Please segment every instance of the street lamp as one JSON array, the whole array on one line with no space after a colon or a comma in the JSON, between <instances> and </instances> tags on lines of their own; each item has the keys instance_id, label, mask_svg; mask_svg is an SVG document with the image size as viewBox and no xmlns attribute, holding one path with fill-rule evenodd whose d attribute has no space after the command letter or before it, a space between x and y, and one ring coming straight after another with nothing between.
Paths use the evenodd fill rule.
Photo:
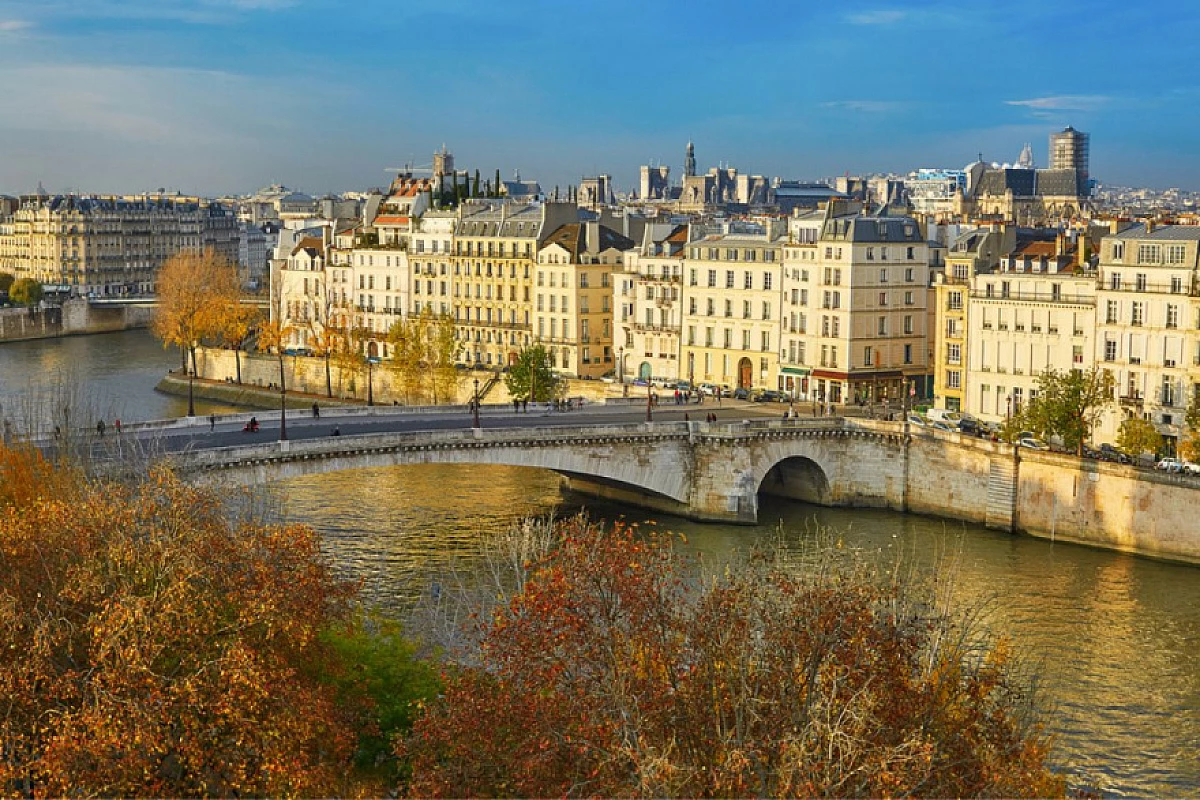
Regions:
<instances>
[{"instance_id":1,"label":"street lamp","mask_svg":"<svg viewBox=\"0 0 1200 800\"><path fill-rule=\"evenodd\" d=\"M624 378L624 363L623 359L624 355L624 349L623 346L618 348L618 361L619 381L622 385L625 383Z\"/></svg>"},{"instance_id":2,"label":"street lamp","mask_svg":"<svg viewBox=\"0 0 1200 800\"><path fill-rule=\"evenodd\" d=\"M479 416L479 382L477 376L474 380L473 420L473 425L476 429L481 428Z\"/></svg>"},{"instance_id":3,"label":"street lamp","mask_svg":"<svg viewBox=\"0 0 1200 800\"><path fill-rule=\"evenodd\" d=\"M373 406L373 367L374 361L369 357L367 361L368 369L368 391L367 406Z\"/></svg>"},{"instance_id":4,"label":"street lamp","mask_svg":"<svg viewBox=\"0 0 1200 800\"><path fill-rule=\"evenodd\" d=\"M187 417L195 417L194 398L194 384L195 368L194 370L195 361L194 348L185 349L184 362L188 377L188 410ZM188 368L188 353L190 350L192 357L192 366Z\"/></svg>"},{"instance_id":5,"label":"street lamp","mask_svg":"<svg viewBox=\"0 0 1200 800\"><path fill-rule=\"evenodd\" d=\"M647 380L647 395L646 418L647 423L652 423L652 399L651 384L649 380Z\"/></svg>"},{"instance_id":6,"label":"street lamp","mask_svg":"<svg viewBox=\"0 0 1200 800\"><path fill-rule=\"evenodd\" d=\"M280 429L280 441L287 441L286 422L286 392L283 351L281 347L279 356L280 362L280 386L281 406Z\"/></svg>"}]
</instances>

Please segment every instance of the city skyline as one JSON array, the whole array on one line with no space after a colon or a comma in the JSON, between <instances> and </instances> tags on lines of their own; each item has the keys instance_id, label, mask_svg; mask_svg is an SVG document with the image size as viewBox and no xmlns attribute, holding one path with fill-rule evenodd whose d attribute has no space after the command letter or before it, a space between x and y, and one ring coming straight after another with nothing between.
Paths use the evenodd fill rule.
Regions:
<instances>
[{"instance_id":1,"label":"city skyline","mask_svg":"<svg viewBox=\"0 0 1200 800\"><path fill-rule=\"evenodd\" d=\"M658 5L611 2L486 4L462 1L394 6L373 0L346 7L331 0L40 0L0 0L0 193L31 193L40 181L50 192L140 192L160 187L201 194L244 193L277 181L315 194L387 185L389 167L426 164L444 142L462 167L538 179L546 190L575 183L581 176L608 172L621 191L635 189L638 165L662 162L679 182L685 142L695 141L700 172L722 161L747 173L796 178L962 166L982 154L986 161L1014 162L1027 141L1039 166L1048 165L1047 137L1067 124L1092 133L1092 176L1107 184L1200 188L1200 139L1190 117L1200 86L1189 78L1190 43L1200 31L1200 11L1178 2L1133 15L1113 2L1010 3L1000 10L980 2L879 3L853 7L804 8L769 3Z\"/></svg>"}]
</instances>

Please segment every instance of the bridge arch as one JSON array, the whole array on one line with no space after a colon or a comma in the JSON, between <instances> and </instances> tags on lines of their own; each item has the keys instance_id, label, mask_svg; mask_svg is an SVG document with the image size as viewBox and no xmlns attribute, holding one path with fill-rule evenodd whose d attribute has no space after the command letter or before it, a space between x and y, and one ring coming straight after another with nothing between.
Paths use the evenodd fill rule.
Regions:
<instances>
[{"instance_id":1,"label":"bridge arch","mask_svg":"<svg viewBox=\"0 0 1200 800\"><path fill-rule=\"evenodd\" d=\"M790 456L779 461L769 468L759 484L758 493L824 506L832 505L832 495L829 479L822 466L808 456Z\"/></svg>"}]
</instances>

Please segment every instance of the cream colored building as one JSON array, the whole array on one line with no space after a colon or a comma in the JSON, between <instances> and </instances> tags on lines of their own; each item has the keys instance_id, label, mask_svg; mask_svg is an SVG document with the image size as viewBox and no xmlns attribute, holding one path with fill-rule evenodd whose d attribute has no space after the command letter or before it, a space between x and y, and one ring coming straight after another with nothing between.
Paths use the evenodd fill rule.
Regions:
<instances>
[{"instance_id":1,"label":"cream colored building","mask_svg":"<svg viewBox=\"0 0 1200 800\"><path fill-rule=\"evenodd\" d=\"M538 253L534 293L533 342L547 347L551 368L568 375L587 378L599 378L612 371L615 364L612 342L613 302L612 276L622 272L625 253L634 247L634 241L595 221L563 225L549 233Z\"/></svg>"},{"instance_id":2,"label":"cream colored building","mask_svg":"<svg viewBox=\"0 0 1200 800\"><path fill-rule=\"evenodd\" d=\"M32 196L24 198L20 208L0 225L0 272L8 272L18 278L31 278L67 294L108 296L152 292L158 270L167 259L182 251L200 252L210 248L236 265L238 259L239 231L237 217L223 206L205 200L168 195L118 197L60 196Z\"/></svg>"},{"instance_id":3,"label":"cream colored building","mask_svg":"<svg viewBox=\"0 0 1200 800\"><path fill-rule=\"evenodd\" d=\"M999 225L972 229L962 232L951 242L946 254L946 268L934 283L933 303L936 315L934 329L934 407L951 411L967 411L968 360L967 333L969 329L970 294L975 275L998 270L1002 252L1009 252L1015 243L1015 227Z\"/></svg>"},{"instance_id":4,"label":"cream colored building","mask_svg":"<svg viewBox=\"0 0 1200 800\"><path fill-rule=\"evenodd\" d=\"M963 410L989 421L998 421L1017 413L1036 397L1039 375L1047 369L1063 372L1073 369L1088 370L1093 366L1096 300L1096 274L1089 266L1078 264L1079 248L1063 234L1052 230L1029 235L1018 231L1016 245L1001 256L998 270L976 273L971 282L967 328L969 352L962 352L959 365L951 342L947 344L947 370L960 366L966 370Z\"/></svg>"},{"instance_id":5,"label":"cream colored building","mask_svg":"<svg viewBox=\"0 0 1200 800\"><path fill-rule=\"evenodd\" d=\"M681 376L679 363L683 300L684 251L688 241L689 226L655 223L646 226L641 243L625 255L624 272L615 274L613 280L615 296L613 318L617 356L617 381L627 384L638 379L678 380Z\"/></svg>"},{"instance_id":6,"label":"cream colored building","mask_svg":"<svg viewBox=\"0 0 1200 800\"><path fill-rule=\"evenodd\" d=\"M788 356L793 342L810 372L800 391L812 400L834 404L898 399L917 380L927 374L927 310L929 274L928 247L920 227L913 218L863 215L858 203L832 201L825 209L817 241L798 242L791 247L785 269L788 303ZM790 324L792 311L805 317L793 335ZM793 289L800 300L793 309L790 305ZM811 226L795 227L795 235Z\"/></svg>"},{"instance_id":7,"label":"cream colored building","mask_svg":"<svg viewBox=\"0 0 1200 800\"><path fill-rule=\"evenodd\" d=\"M532 306L533 273L538 251L546 236L563 225L578 222L578 209L572 202L518 203L501 200L467 202L459 206L452 247L453 285L452 305L462 347L460 358L471 365L496 368L514 364L521 349L531 344L533 331Z\"/></svg>"},{"instance_id":8,"label":"cream colored building","mask_svg":"<svg viewBox=\"0 0 1200 800\"><path fill-rule=\"evenodd\" d=\"M809 327L814 317L812 290L812 277L818 261L818 243L825 220L825 213L822 209L793 215L788 221L788 238L784 250L782 266L782 304L780 362L780 389L794 399L806 401L815 399L815 395L810 393L813 365L809 355L816 356L816 352L810 350Z\"/></svg>"},{"instance_id":9,"label":"cream colored building","mask_svg":"<svg viewBox=\"0 0 1200 800\"><path fill-rule=\"evenodd\" d=\"M1164 451L1174 453L1188 403L1197 390L1197 366L1200 362L1200 301L1196 300L1200 292L1200 227L1146 223L1124 228L1101 241L1097 296L1096 362L1113 373L1119 410L1106 416L1096 432L1097 441L1114 441L1121 420L1135 416L1150 420L1164 437Z\"/></svg>"},{"instance_id":10,"label":"cream colored building","mask_svg":"<svg viewBox=\"0 0 1200 800\"><path fill-rule=\"evenodd\" d=\"M761 222L746 222L694 225L686 251L680 376L695 383L706 382L733 388L775 388L778 378L781 307L781 266L785 233L782 220L768 219Z\"/></svg>"}]
</instances>

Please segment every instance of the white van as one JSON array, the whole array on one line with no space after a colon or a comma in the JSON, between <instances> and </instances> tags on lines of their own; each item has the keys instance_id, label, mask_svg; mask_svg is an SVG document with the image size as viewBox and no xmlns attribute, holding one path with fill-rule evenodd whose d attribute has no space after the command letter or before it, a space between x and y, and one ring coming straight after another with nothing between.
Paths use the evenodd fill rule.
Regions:
<instances>
[{"instance_id":1,"label":"white van","mask_svg":"<svg viewBox=\"0 0 1200 800\"><path fill-rule=\"evenodd\" d=\"M930 408L925 412L925 416L931 421L940 421L956 427L963 416L960 412L950 411L944 409Z\"/></svg>"}]
</instances>

